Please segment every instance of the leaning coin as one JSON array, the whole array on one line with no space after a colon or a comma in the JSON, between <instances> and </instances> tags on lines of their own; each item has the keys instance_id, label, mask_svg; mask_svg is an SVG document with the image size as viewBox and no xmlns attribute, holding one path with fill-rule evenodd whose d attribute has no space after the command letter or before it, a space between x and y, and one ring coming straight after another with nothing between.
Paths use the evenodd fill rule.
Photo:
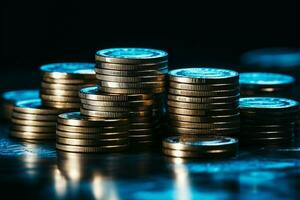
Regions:
<instances>
[{"instance_id":1,"label":"leaning coin","mask_svg":"<svg viewBox=\"0 0 300 200\"><path fill-rule=\"evenodd\" d=\"M29 100L21 101L15 105L14 110L20 113L35 114L39 114L44 115L42 114L49 115L55 115L60 113L62 111L56 110L58 109L44 108L46 107L42 106L42 102L41 99L33 99Z\"/></svg>"},{"instance_id":2,"label":"leaning coin","mask_svg":"<svg viewBox=\"0 0 300 200\"><path fill-rule=\"evenodd\" d=\"M57 142L56 147L56 148L63 151L76 152L96 153L113 152L118 152L127 150L128 146L127 144L119 145L104 146L98 147L86 147L80 146L68 145L58 144Z\"/></svg>"}]
</instances>

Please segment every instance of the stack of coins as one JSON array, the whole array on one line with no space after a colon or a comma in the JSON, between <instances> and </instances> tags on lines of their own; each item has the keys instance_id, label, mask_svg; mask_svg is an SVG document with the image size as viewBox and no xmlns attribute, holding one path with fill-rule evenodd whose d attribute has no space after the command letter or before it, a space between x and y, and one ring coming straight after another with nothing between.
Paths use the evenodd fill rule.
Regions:
<instances>
[{"instance_id":1,"label":"stack of coins","mask_svg":"<svg viewBox=\"0 0 300 200\"><path fill-rule=\"evenodd\" d=\"M37 90L19 90L15 91L10 91L2 93L0 97L0 104L1 110L0 108L1 117L7 120L10 120L13 110L14 105L18 102L20 101L32 99L39 98L39 91Z\"/></svg>"},{"instance_id":2,"label":"stack of coins","mask_svg":"<svg viewBox=\"0 0 300 200\"><path fill-rule=\"evenodd\" d=\"M241 73L239 83L240 81L240 88L241 96L245 97L252 96L262 96L283 97L287 97L291 94L291 90L294 88L296 80L291 76L281 74L271 73L253 72L251 73Z\"/></svg>"},{"instance_id":3,"label":"stack of coins","mask_svg":"<svg viewBox=\"0 0 300 200\"><path fill-rule=\"evenodd\" d=\"M95 84L96 79L94 70L95 64L89 63L55 63L41 66L40 69L42 73L42 81L40 95L44 106L62 109L78 109L80 106L80 101L78 96L78 92L80 88L93 84Z\"/></svg>"},{"instance_id":4,"label":"stack of coins","mask_svg":"<svg viewBox=\"0 0 300 200\"><path fill-rule=\"evenodd\" d=\"M89 118L80 114L80 112L69 112L58 115L56 134L56 148L63 151L74 152L90 153L95 152L101 153L102 152L118 152L126 150L128 146L128 119L111 119Z\"/></svg>"},{"instance_id":5,"label":"stack of coins","mask_svg":"<svg viewBox=\"0 0 300 200\"><path fill-rule=\"evenodd\" d=\"M150 94L119 95L115 95L101 92L97 86L92 87L82 88L79 93L81 101L81 106L80 111L82 115L89 117L93 117L105 119L124 118L128 118L130 122L129 127L130 133L129 137L131 142L147 144L152 143L153 135L150 131L155 123L151 123L154 121L149 121L147 117L152 117L152 111L153 101ZM134 130L137 134L132 134Z\"/></svg>"},{"instance_id":6,"label":"stack of coins","mask_svg":"<svg viewBox=\"0 0 300 200\"><path fill-rule=\"evenodd\" d=\"M293 100L284 98L266 97L248 97L240 99L241 129L240 139L241 143L249 145L282 145L289 144L293 141L295 121L299 112L299 103Z\"/></svg>"},{"instance_id":7,"label":"stack of coins","mask_svg":"<svg viewBox=\"0 0 300 200\"><path fill-rule=\"evenodd\" d=\"M130 120L129 133L131 141L134 145L150 143L152 142L152 135L155 131L156 133L165 110L165 104L166 78L168 70L168 54L163 51L153 49L137 48L116 48L112 49L107 49L96 52L96 77L102 92L105 92L110 94L129 95L145 95L150 98L139 100L139 103L133 102L130 107L130 113L129 118Z\"/></svg>"},{"instance_id":8,"label":"stack of coins","mask_svg":"<svg viewBox=\"0 0 300 200\"><path fill-rule=\"evenodd\" d=\"M229 70L210 68L184 68L170 71L169 74L169 83L168 106L169 128L173 134L180 135L182 139L191 139L200 137L204 135L233 136L239 133L240 127L240 119L238 106L239 104L239 76L237 72Z\"/></svg>"},{"instance_id":9,"label":"stack of coins","mask_svg":"<svg viewBox=\"0 0 300 200\"><path fill-rule=\"evenodd\" d=\"M13 111L11 120L12 122L10 136L16 138L26 140L40 140L55 139L56 124L57 116L60 112L59 110L51 108L47 108L43 106L40 99L33 99L29 100L19 101L15 106Z\"/></svg>"},{"instance_id":10,"label":"stack of coins","mask_svg":"<svg viewBox=\"0 0 300 200\"><path fill-rule=\"evenodd\" d=\"M185 158L221 158L233 156L237 155L238 149L238 140L234 138L218 136L212 136L202 137L195 141L181 141L178 136L170 137L163 140L163 154L174 157Z\"/></svg>"}]
</instances>

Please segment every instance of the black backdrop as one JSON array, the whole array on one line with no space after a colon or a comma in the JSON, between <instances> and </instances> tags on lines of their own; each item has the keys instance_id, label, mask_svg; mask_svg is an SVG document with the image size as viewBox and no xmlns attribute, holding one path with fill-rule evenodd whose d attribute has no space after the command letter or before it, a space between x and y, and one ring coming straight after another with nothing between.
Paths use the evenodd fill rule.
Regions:
<instances>
[{"instance_id":1,"label":"black backdrop","mask_svg":"<svg viewBox=\"0 0 300 200\"><path fill-rule=\"evenodd\" d=\"M39 74L38 69L39 65L50 62L69 61L93 61L95 51L102 48L117 47L149 47L167 50L170 54L170 67L203 65L230 66L238 66L240 54L251 49L266 47L300 47L300 1L242 1L238 2L232 1L182 1L178 3L173 2L155 1L60 1L47 0L39 1L21 1L7 0L1 3L1 28L1 78L0 91L11 89L37 87Z\"/></svg>"}]
</instances>

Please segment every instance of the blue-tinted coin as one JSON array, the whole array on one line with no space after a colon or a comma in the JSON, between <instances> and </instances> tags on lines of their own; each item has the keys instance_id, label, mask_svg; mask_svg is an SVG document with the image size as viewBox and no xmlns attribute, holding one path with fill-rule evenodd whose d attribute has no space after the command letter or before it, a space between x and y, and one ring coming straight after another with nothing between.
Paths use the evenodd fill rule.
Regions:
<instances>
[{"instance_id":1,"label":"blue-tinted coin","mask_svg":"<svg viewBox=\"0 0 300 200\"><path fill-rule=\"evenodd\" d=\"M40 67L40 69L43 73L43 75L52 78L60 78L79 77L88 77L95 78L95 64L89 63L85 63L75 62L73 63L59 63L47 64Z\"/></svg>"},{"instance_id":2,"label":"blue-tinted coin","mask_svg":"<svg viewBox=\"0 0 300 200\"><path fill-rule=\"evenodd\" d=\"M17 91L12 91L4 92L2 95L2 100L9 102L16 103L16 102L25 100L39 98L39 90L15 90Z\"/></svg>"},{"instance_id":3,"label":"blue-tinted coin","mask_svg":"<svg viewBox=\"0 0 300 200\"><path fill-rule=\"evenodd\" d=\"M150 63L153 62L159 62L166 61L168 56L167 52L159 50L154 49L142 48L112 48L110 49L106 49L100 50L96 52L96 61L106 62L113 63L136 64L148 62Z\"/></svg>"},{"instance_id":4,"label":"blue-tinted coin","mask_svg":"<svg viewBox=\"0 0 300 200\"><path fill-rule=\"evenodd\" d=\"M180 69L170 70L169 75L171 81L186 83L225 83L231 82L233 83L239 80L239 74L236 72L231 70L212 68L184 68Z\"/></svg>"},{"instance_id":5,"label":"blue-tinted coin","mask_svg":"<svg viewBox=\"0 0 300 200\"><path fill-rule=\"evenodd\" d=\"M267 110L265 109L280 110L286 110L295 109L295 110L299 108L299 103L296 101L289 99L283 98L263 97L249 97L245 98L240 98L239 105L240 103L240 109L262 109Z\"/></svg>"},{"instance_id":6,"label":"blue-tinted coin","mask_svg":"<svg viewBox=\"0 0 300 200\"><path fill-rule=\"evenodd\" d=\"M291 76L287 75L272 73L253 72L251 73L241 73L240 76L239 82L242 87L245 86L245 87L249 86L260 86L273 87L280 86L291 85L295 83L295 79Z\"/></svg>"}]
</instances>

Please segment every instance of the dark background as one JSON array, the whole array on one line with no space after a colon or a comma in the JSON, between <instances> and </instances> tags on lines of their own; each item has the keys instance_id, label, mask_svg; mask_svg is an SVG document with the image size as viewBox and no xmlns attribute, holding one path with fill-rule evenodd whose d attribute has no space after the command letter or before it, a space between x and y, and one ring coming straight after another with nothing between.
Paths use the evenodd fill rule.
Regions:
<instances>
[{"instance_id":1,"label":"dark background","mask_svg":"<svg viewBox=\"0 0 300 200\"><path fill-rule=\"evenodd\" d=\"M119 47L149 47L167 50L170 55L170 66L213 65L222 66L238 66L240 53L253 49L267 47L300 47L300 1L201 1L186 1L176 2L134 1L55 1L51 0L35 1L12 1L1 2L1 77L0 91L21 88L37 87L39 83L39 78L38 66L49 62L72 61L93 61L95 51L102 48Z\"/></svg>"}]
</instances>

